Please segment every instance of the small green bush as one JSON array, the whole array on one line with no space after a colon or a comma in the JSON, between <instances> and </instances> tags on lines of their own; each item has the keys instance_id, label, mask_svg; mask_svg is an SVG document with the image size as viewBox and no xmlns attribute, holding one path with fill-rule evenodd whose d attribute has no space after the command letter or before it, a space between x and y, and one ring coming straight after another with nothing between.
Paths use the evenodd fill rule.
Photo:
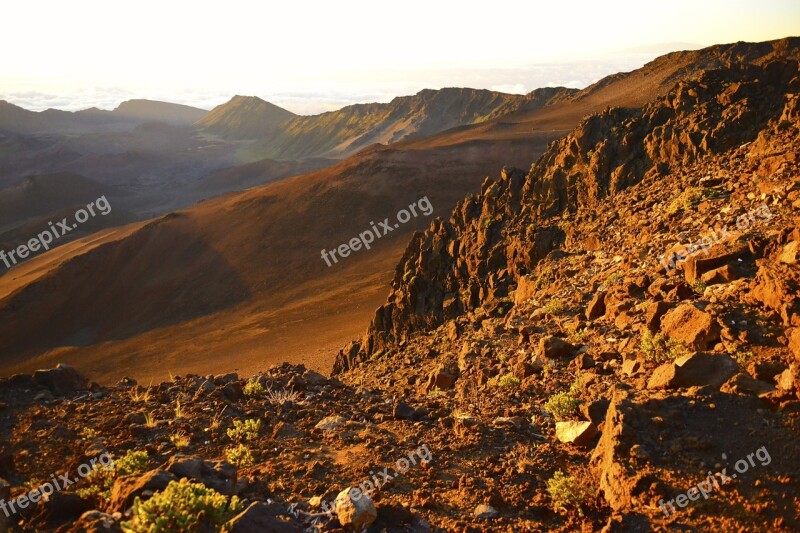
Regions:
<instances>
[{"instance_id":1,"label":"small green bush","mask_svg":"<svg viewBox=\"0 0 800 533\"><path fill-rule=\"evenodd\" d=\"M258 378L254 377L250 379L244 387L243 390L244 395L249 398L256 398L261 396L265 394L265 389L258 379Z\"/></svg>"},{"instance_id":2,"label":"small green bush","mask_svg":"<svg viewBox=\"0 0 800 533\"><path fill-rule=\"evenodd\" d=\"M546 315L555 316L562 314L566 310L566 306L562 299L557 298L553 298L542 308L542 312L546 314Z\"/></svg>"},{"instance_id":3,"label":"small green bush","mask_svg":"<svg viewBox=\"0 0 800 533\"><path fill-rule=\"evenodd\" d=\"M550 413L556 420L564 420L576 415L580 401L575 397L574 393L571 391L558 393L549 398L544 407L546 411Z\"/></svg>"},{"instance_id":4,"label":"small green bush","mask_svg":"<svg viewBox=\"0 0 800 533\"><path fill-rule=\"evenodd\" d=\"M707 287L707 284L703 281L700 279L696 279L691 285L692 289L697 293L703 295Z\"/></svg>"},{"instance_id":5,"label":"small green bush","mask_svg":"<svg viewBox=\"0 0 800 533\"><path fill-rule=\"evenodd\" d=\"M575 476L568 476L561 471L557 471L552 478L547 481L547 489L552 501L555 510L562 510L569 511L571 508L577 510L579 516L583 517L583 510L582 505L586 503L588 499L594 495L594 490L584 486L580 479Z\"/></svg>"},{"instance_id":6,"label":"small green bush","mask_svg":"<svg viewBox=\"0 0 800 533\"><path fill-rule=\"evenodd\" d=\"M192 483L184 477L179 482L173 481L162 491L156 493L149 499L143 502L139 497L135 497L131 520L120 524L124 533L158 533L211 531L220 532L224 524L243 510L244 506L237 496L231 497L230 501L224 496L200 483Z\"/></svg>"},{"instance_id":7,"label":"small green bush","mask_svg":"<svg viewBox=\"0 0 800 533\"><path fill-rule=\"evenodd\" d=\"M688 354L690 352L681 343L661 333L653 335L648 329L643 334L640 344L640 348L645 355L646 360L661 364L666 362L671 361Z\"/></svg>"},{"instance_id":8,"label":"small green bush","mask_svg":"<svg viewBox=\"0 0 800 533\"><path fill-rule=\"evenodd\" d=\"M695 206L707 199L714 198L716 194L714 190L708 189L693 187L685 190L673 197L667 208L667 214L672 215Z\"/></svg>"},{"instance_id":9,"label":"small green bush","mask_svg":"<svg viewBox=\"0 0 800 533\"><path fill-rule=\"evenodd\" d=\"M233 446L226 449L226 458L230 463L239 467L248 467L254 465L254 460L250 451L244 444L238 444L237 446Z\"/></svg>"},{"instance_id":10,"label":"small green bush","mask_svg":"<svg viewBox=\"0 0 800 533\"><path fill-rule=\"evenodd\" d=\"M244 421L238 420L233 420L233 427L227 430L227 436L236 442L244 442L257 439L260 433L262 425L261 420L255 419L248 419Z\"/></svg>"},{"instance_id":11,"label":"small green bush","mask_svg":"<svg viewBox=\"0 0 800 533\"><path fill-rule=\"evenodd\" d=\"M521 384L521 380L512 374L505 374L497 379L496 385L501 388L519 388Z\"/></svg>"},{"instance_id":12,"label":"small green bush","mask_svg":"<svg viewBox=\"0 0 800 533\"><path fill-rule=\"evenodd\" d=\"M85 498L99 496L105 500L109 500L112 486L115 480L119 477L136 474L144 473L147 469L149 457L146 451L128 450L125 456L114 460L112 464L106 467L96 464L94 470L84 479L90 484L75 491L78 495Z\"/></svg>"}]
</instances>

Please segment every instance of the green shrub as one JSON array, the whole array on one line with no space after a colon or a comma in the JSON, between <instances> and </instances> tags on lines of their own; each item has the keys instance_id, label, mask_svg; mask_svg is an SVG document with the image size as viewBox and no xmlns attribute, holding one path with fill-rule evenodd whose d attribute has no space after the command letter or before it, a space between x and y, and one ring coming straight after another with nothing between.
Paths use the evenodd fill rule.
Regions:
<instances>
[{"instance_id":1,"label":"green shrub","mask_svg":"<svg viewBox=\"0 0 800 533\"><path fill-rule=\"evenodd\" d=\"M646 360L661 364L666 362L671 361L688 354L689 352L681 343L661 333L654 335L648 330L645 330L640 343L640 348L645 355Z\"/></svg>"},{"instance_id":2,"label":"green shrub","mask_svg":"<svg viewBox=\"0 0 800 533\"><path fill-rule=\"evenodd\" d=\"M582 518L583 510L582 505L595 494L593 488L588 488L584 486L580 479L575 476L568 476L561 471L557 471L552 478L547 481L547 489L552 501L555 510L566 510L575 509Z\"/></svg>"},{"instance_id":3,"label":"green shrub","mask_svg":"<svg viewBox=\"0 0 800 533\"><path fill-rule=\"evenodd\" d=\"M144 473L147 469L149 457L146 451L128 450L125 456L114 460L112 464L106 467L99 465L95 465L94 470L84 479L90 484L75 491L78 495L85 498L99 496L106 500L110 500L110 492L115 480L119 477L136 474Z\"/></svg>"},{"instance_id":4,"label":"green shrub","mask_svg":"<svg viewBox=\"0 0 800 533\"><path fill-rule=\"evenodd\" d=\"M250 451L244 444L238 444L237 446L233 446L226 449L226 457L229 462L239 467L248 467L254 465L254 460Z\"/></svg>"},{"instance_id":5,"label":"green shrub","mask_svg":"<svg viewBox=\"0 0 800 533\"><path fill-rule=\"evenodd\" d=\"M158 533L211 531L220 532L224 524L243 510L244 506L237 496L231 497L230 501L224 496L200 483L192 483L184 477L179 482L173 481L162 491L156 493L149 499L143 502L138 496L134 501L131 520L120 524L124 533Z\"/></svg>"},{"instance_id":6,"label":"green shrub","mask_svg":"<svg viewBox=\"0 0 800 533\"><path fill-rule=\"evenodd\" d=\"M244 387L243 390L244 395L249 398L255 398L261 396L266 392L263 386L260 382L257 377L251 378Z\"/></svg>"},{"instance_id":7,"label":"green shrub","mask_svg":"<svg viewBox=\"0 0 800 533\"><path fill-rule=\"evenodd\" d=\"M494 383L497 387L504 388L519 388L521 384L521 380L512 374L505 374L505 375L495 378Z\"/></svg>"},{"instance_id":8,"label":"green shrub","mask_svg":"<svg viewBox=\"0 0 800 533\"><path fill-rule=\"evenodd\" d=\"M707 199L715 197L715 190L693 187L685 190L673 197L667 208L667 214L672 215L695 206Z\"/></svg>"},{"instance_id":9,"label":"green shrub","mask_svg":"<svg viewBox=\"0 0 800 533\"><path fill-rule=\"evenodd\" d=\"M257 439L260 433L262 425L261 420L255 419L248 419L244 421L238 420L233 420L233 427L228 429L227 432L228 437L237 442L244 442Z\"/></svg>"},{"instance_id":10,"label":"green shrub","mask_svg":"<svg viewBox=\"0 0 800 533\"><path fill-rule=\"evenodd\" d=\"M562 314L566 310L566 306L562 299L557 298L553 298L542 308L542 312L547 315L556 316Z\"/></svg>"},{"instance_id":11,"label":"green shrub","mask_svg":"<svg viewBox=\"0 0 800 533\"><path fill-rule=\"evenodd\" d=\"M703 281L700 279L696 279L691 285L692 289L697 293L702 295L705 291L707 287L707 284Z\"/></svg>"},{"instance_id":12,"label":"green shrub","mask_svg":"<svg viewBox=\"0 0 800 533\"><path fill-rule=\"evenodd\" d=\"M556 420L565 420L577 414L577 410L580 402L575 396L572 390L569 392L564 392L558 393L549 398L544 407L546 411L550 413Z\"/></svg>"}]
</instances>

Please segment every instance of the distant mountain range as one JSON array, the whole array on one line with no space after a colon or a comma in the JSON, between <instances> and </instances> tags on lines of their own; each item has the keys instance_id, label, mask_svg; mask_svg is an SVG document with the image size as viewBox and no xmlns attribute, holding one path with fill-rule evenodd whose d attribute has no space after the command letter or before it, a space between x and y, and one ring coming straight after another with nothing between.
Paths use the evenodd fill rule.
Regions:
<instances>
[{"instance_id":1,"label":"distant mountain range","mask_svg":"<svg viewBox=\"0 0 800 533\"><path fill-rule=\"evenodd\" d=\"M358 104L347 106L337 111L310 116L298 116L255 97L236 97L215 109L195 124L206 131L231 139L247 139L257 141L246 153L249 159L298 159L310 157L344 157L374 143L388 144L409 138L430 135L455 127L487 121L514 111L535 109L564 99L578 91L560 87L539 89L525 95L506 94L492 91L462 88L426 89L412 96L398 97L387 103Z\"/></svg>"},{"instance_id":2,"label":"distant mountain range","mask_svg":"<svg viewBox=\"0 0 800 533\"><path fill-rule=\"evenodd\" d=\"M157 121L177 126L189 126L204 116L208 111L184 105L141 99L125 101L112 111L94 108L73 112L50 109L39 112L30 111L0 99L0 132L29 134L38 133L70 133L91 131L100 128L129 128L145 122Z\"/></svg>"}]
</instances>

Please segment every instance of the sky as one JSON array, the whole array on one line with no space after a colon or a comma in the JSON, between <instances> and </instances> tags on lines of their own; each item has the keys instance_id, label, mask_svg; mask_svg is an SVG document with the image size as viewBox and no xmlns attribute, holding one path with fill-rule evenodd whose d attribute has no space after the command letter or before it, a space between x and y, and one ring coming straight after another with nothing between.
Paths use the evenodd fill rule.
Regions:
<instances>
[{"instance_id":1,"label":"sky","mask_svg":"<svg viewBox=\"0 0 800 533\"><path fill-rule=\"evenodd\" d=\"M609 74L635 69L664 52L738 41L762 41L800 34L800 3L796 0L722 1L673 0L668 4L645 1L592 1L548 2L496 0L313 1L290 1L120 0L113 2L94 0L4 0L0 47L4 52L0 68L0 98L36 111L50 107L73 110L94 106L109 109L130 98L152 98L210 109L237 94L256 95L297 113L308 114L339 108L350 103L382 101L428 88L463 86L522 93L544 86L563 85L582 88Z\"/></svg>"}]
</instances>

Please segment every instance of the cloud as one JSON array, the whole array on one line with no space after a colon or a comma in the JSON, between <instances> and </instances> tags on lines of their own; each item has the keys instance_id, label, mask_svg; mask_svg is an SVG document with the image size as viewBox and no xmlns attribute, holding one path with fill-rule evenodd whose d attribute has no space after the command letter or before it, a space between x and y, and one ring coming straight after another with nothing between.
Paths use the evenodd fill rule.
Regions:
<instances>
[{"instance_id":1,"label":"cloud","mask_svg":"<svg viewBox=\"0 0 800 533\"><path fill-rule=\"evenodd\" d=\"M490 90L498 92L513 94L525 94L529 92L524 84L519 83L517 84L494 85L490 87Z\"/></svg>"},{"instance_id":2,"label":"cloud","mask_svg":"<svg viewBox=\"0 0 800 533\"><path fill-rule=\"evenodd\" d=\"M600 62L591 61L536 64L517 68L439 69L360 71L346 72L337 77L327 77L299 82L281 82L268 87L248 84L242 87L210 88L205 89L165 87L137 89L99 86L76 88L57 93L39 90L35 86L16 91L0 92L0 98L30 110L39 111L50 108L72 111L94 107L102 109L114 109L123 101L135 98L143 98L189 105L208 110L227 101L236 94L254 95L299 114L313 114L334 110L357 103L387 102L395 97L415 94L424 88L437 89L444 87L467 87L519 94L523 94L540 87L555 86L583 88L610 74L636 69L654 57L638 54L618 55Z\"/></svg>"}]
</instances>

